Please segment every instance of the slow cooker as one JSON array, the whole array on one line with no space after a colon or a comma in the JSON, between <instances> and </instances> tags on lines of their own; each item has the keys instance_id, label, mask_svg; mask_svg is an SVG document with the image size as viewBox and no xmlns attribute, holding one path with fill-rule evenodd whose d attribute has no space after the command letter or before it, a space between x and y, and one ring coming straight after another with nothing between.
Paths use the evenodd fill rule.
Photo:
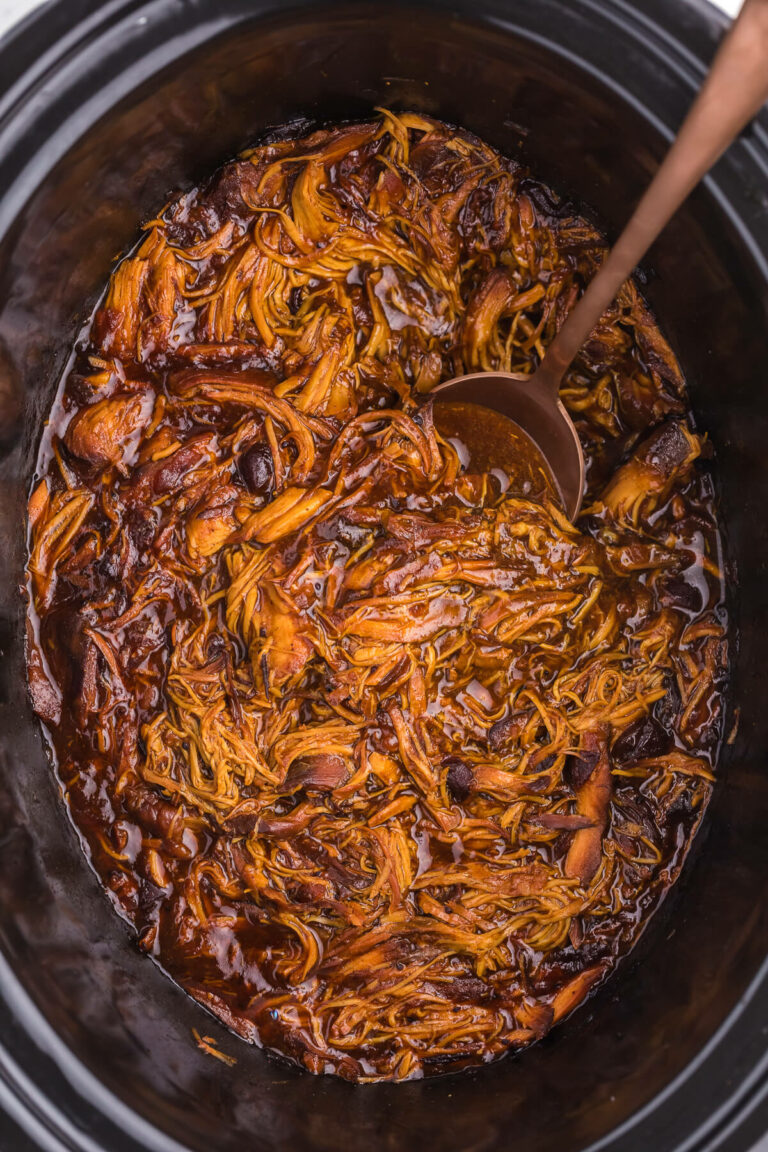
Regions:
<instances>
[{"instance_id":1,"label":"slow cooker","mask_svg":"<svg viewBox=\"0 0 768 1152\"><path fill-rule=\"evenodd\" d=\"M642 286L687 374L697 421L713 444L731 590L732 637L730 707L716 793L683 875L618 973L573 1017L532 1050L475 1072L404 1084L355 1087L331 1077L311 1076L243 1044L191 1001L143 956L101 892L66 816L25 687L23 573L25 501L42 424L71 346L120 252L132 245L142 220L274 125L367 117L377 105L420 110L470 129L507 154L517 156L616 235L680 123L724 26L706 0L354 0L51 0L0 45L0 940L0 1104L40 1148L78 1152L159 1150L442 1152L746 1149L768 1128L768 712L768 448L768 113L753 122L669 226L639 273ZM205 1031L238 1062L230 1068L196 1048L192 1028Z\"/></svg>"}]
</instances>

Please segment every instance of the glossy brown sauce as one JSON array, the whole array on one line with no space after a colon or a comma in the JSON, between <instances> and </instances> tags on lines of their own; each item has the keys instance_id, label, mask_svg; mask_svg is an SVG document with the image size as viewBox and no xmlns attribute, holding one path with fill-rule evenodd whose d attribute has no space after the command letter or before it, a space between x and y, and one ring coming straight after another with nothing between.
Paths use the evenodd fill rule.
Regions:
<instances>
[{"instance_id":1,"label":"glossy brown sauce","mask_svg":"<svg viewBox=\"0 0 768 1152\"><path fill-rule=\"evenodd\" d=\"M546 499L559 503L559 493L547 461L535 443L517 423L500 413L494 412L491 420L488 416L489 410L473 403L456 401L440 401L434 405L433 418L437 431L456 448L463 469L473 473L486 473L496 479L503 493L509 491L539 503Z\"/></svg>"},{"instance_id":2,"label":"glossy brown sauce","mask_svg":"<svg viewBox=\"0 0 768 1152\"><path fill-rule=\"evenodd\" d=\"M467 409L447 427L425 397L437 382L474 369L532 370L605 248L601 236L551 192L476 138L418 115L384 113L379 120L261 146L165 208L113 275L104 300L75 350L44 434L30 507L28 672L34 704L46 726L69 809L100 877L140 942L186 990L243 1036L320 1071L355 1079L404 1079L475 1064L537 1040L584 999L634 941L679 870L709 797L721 728L726 652L720 552L711 485L677 363L633 284L628 284L569 373L561 394L586 448L589 491L577 526L564 520L531 453L478 442Z\"/></svg>"}]
</instances>

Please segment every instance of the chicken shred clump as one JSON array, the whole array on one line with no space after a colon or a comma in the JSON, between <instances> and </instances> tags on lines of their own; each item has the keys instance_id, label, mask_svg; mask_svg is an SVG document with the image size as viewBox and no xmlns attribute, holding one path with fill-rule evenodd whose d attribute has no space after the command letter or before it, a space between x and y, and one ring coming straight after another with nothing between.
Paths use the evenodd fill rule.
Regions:
<instances>
[{"instance_id":1,"label":"chicken shred clump","mask_svg":"<svg viewBox=\"0 0 768 1152\"><path fill-rule=\"evenodd\" d=\"M186 990L242 1036L307 1066L354 1080L403 1080L478 1063L537 1040L584 999L630 946L678 872L710 794L722 719L726 632L718 538L705 442L694 432L680 368L633 282L626 285L568 374L561 396L578 427L589 466L583 515L572 525L553 501L500 471L475 471L456 439L443 437L429 391L436 383L472 369L532 371L605 251L603 236L567 203L477 138L422 115L382 112L375 121L277 138L248 152L149 221L137 248L117 265L53 404L29 506L29 681L34 704L46 726L71 813L104 884L149 951Z\"/></svg>"}]
</instances>

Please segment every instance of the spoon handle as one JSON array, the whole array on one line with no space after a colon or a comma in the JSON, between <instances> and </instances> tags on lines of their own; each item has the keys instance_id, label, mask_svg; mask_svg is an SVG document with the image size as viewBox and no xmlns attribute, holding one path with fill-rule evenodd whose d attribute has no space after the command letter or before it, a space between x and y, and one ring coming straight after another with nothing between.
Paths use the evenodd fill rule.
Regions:
<instances>
[{"instance_id":1,"label":"spoon handle","mask_svg":"<svg viewBox=\"0 0 768 1152\"><path fill-rule=\"evenodd\" d=\"M555 394L572 360L622 286L684 199L768 98L768 0L745 0L742 10L720 46L703 85L666 156L621 235L550 346L538 370Z\"/></svg>"}]
</instances>

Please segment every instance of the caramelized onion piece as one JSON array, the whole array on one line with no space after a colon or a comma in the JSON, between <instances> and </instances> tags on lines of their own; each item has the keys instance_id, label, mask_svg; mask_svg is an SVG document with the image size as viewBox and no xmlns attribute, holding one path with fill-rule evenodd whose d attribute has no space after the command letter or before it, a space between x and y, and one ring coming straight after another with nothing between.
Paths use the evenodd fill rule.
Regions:
<instances>
[{"instance_id":1,"label":"caramelized onion piece","mask_svg":"<svg viewBox=\"0 0 768 1152\"><path fill-rule=\"evenodd\" d=\"M673 485L685 481L692 464L701 453L701 440L680 421L671 421L656 430L636 449L628 462L620 468L602 493L599 504L612 519L635 526L649 515L667 499Z\"/></svg>"}]
</instances>

